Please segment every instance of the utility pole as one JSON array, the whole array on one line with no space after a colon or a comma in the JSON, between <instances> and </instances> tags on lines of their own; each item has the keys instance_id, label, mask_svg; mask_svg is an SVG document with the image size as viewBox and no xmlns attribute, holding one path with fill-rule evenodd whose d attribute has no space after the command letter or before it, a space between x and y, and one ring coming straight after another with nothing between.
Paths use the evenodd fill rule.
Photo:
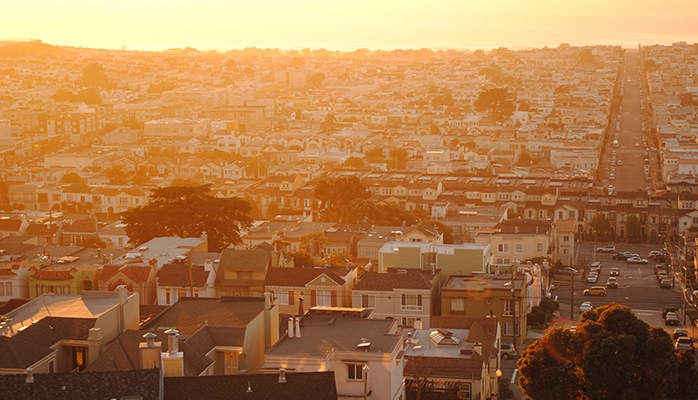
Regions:
<instances>
[{"instance_id":1,"label":"utility pole","mask_svg":"<svg viewBox=\"0 0 698 400\"><path fill-rule=\"evenodd\" d=\"M576 277L576 273L573 272L570 276L571 297L570 298L570 319L574 321L574 281Z\"/></svg>"}]
</instances>

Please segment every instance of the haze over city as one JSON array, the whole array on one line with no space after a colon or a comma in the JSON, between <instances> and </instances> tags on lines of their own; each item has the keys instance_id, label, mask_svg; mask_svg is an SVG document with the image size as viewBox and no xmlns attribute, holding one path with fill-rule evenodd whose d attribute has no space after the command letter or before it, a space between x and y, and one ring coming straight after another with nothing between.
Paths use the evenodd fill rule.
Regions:
<instances>
[{"instance_id":1,"label":"haze over city","mask_svg":"<svg viewBox=\"0 0 698 400\"><path fill-rule=\"evenodd\" d=\"M570 0L566 1L550 0L437 0L433 1L363 0L344 2L309 0L292 1L278 0L248 1L151 1L125 0L114 4L84 0L61 2L50 0L6 1L0 19L0 38L37 38L54 45L115 49L146 50L192 47L202 50L227 50L250 47L290 49L310 48L349 51L359 48L391 50L400 48L471 49L551 47L563 43L574 45L621 45L627 48L643 44L668 44L678 41L698 42L698 2L690 0Z\"/></svg>"},{"instance_id":2,"label":"haze over city","mask_svg":"<svg viewBox=\"0 0 698 400\"><path fill-rule=\"evenodd\" d=\"M0 397L4 399L285 400L589 400L698 400L698 257L698 0L553 0L313 1L16 0L0 7Z\"/></svg>"}]
</instances>

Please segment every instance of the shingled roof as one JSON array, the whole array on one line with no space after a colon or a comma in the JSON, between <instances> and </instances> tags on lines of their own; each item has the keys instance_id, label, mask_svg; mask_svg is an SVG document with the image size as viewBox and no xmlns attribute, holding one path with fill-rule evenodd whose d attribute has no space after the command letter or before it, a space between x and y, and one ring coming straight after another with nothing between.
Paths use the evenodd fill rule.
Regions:
<instances>
[{"instance_id":1,"label":"shingled roof","mask_svg":"<svg viewBox=\"0 0 698 400\"><path fill-rule=\"evenodd\" d=\"M252 297L195 298L185 297L180 299L167 310L146 324L141 328L154 330L160 327L176 327L183 336L193 335L202 325L236 327L245 327L258 315L264 311L265 299Z\"/></svg>"},{"instance_id":2,"label":"shingled roof","mask_svg":"<svg viewBox=\"0 0 698 400\"><path fill-rule=\"evenodd\" d=\"M158 286L165 287L187 287L191 285L195 287L203 287L207 282L210 272L205 270L203 265L193 265L186 263L172 263L163 265L157 274L158 282Z\"/></svg>"},{"instance_id":3,"label":"shingled roof","mask_svg":"<svg viewBox=\"0 0 698 400\"><path fill-rule=\"evenodd\" d=\"M0 375L0 384L3 398L17 400L29 399L84 400L123 398L127 396L138 396L144 400L158 400L160 389L160 369L149 369L134 371L112 371L33 374L33 382L26 383L27 374L20 374Z\"/></svg>"},{"instance_id":4,"label":"shingled roof","mask_svg":"<svg viewBox=\"0 0 698 400\"><path fill-rule=\"evenodd\" d=\"M316 372L290 373L286 372L285 377L285 382L279 382L279 374L260 374L226 375L194 377L169 377L164 379L165 399L170 400L210 399L225 400L235 400L239 399L252 400L266 400L270 399L289 400L304 400L308 399L319 400L337 400L336 385L333 372Z\"/></svg>"},{"instance_id":5,"label":"shingled roof","mask_svg":"<svg viewBox=\"0 0 698 400\"><path fill-rule=\"evenodd\" d=\"M267 286L298 287L305 287L307 284L323 274L340 286L344 285L345 281L341 277L350 272L343 269L331 268L269 268L265 282Z\"/></svg>"},{"instance_id":6,"label":"shingled roof","mask_svg":"<svg viewBox=\"0 0 698 400\"><path fill-rule=\"evenodd\" d=\"M139 346L141 342L145 342L143 336L150 331L144 330L127 330L116 339L107 349L103 351L95 361L86 368L86 371L132 370L140 369L140 359ZM180 340L178 344L179 351L183 352L184 358L184 374L187 376L198 376L211 365L213 361L187 343ZM168 351L168 339L164 331L158 330L151 332L157 335L156 342L161 342L161 348L163 352Z\"/></svg>"},{"instance_id":7,"label":"shingled roof","mask_svg":"<svg viewBox=\"0 0 698 400\"><path fill-rule=\"evenodd\" d=\"M23 370L53 353L55 351L48 347L5 336L0 336L0 354L3 354L0 358L0 368L5 369L19 369Z\"/></svg>"}]
</instances>

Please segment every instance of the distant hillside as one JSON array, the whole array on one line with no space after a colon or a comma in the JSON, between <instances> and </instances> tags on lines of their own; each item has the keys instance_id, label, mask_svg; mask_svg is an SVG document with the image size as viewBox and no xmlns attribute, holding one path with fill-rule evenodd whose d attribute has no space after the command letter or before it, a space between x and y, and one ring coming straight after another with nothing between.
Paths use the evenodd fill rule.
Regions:
<instances>
[{"instance_id":1,"label":"distant hillside","mask_svg":"<svg viewBox=\"0 0 698 400\"><path fill-rule=\"evenodd\" d=\"M29 56L52 55L59 54L65 52L65 48L58 47L43 43L40 41L31 41L27 42L3 42L4 45L0 46L0 57L16 57Z\"/></svg>"}]
</instances>

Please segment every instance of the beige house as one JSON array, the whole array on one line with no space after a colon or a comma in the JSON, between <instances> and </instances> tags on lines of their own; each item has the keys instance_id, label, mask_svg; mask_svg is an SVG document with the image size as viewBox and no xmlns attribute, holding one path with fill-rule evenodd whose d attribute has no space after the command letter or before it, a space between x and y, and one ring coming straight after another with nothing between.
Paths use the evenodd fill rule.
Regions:
<instances>
[{"instance_id":1,"label":"beige house","mask_svg":"<svg viewBox=\"0 0 698 400\"><path fill-rule=\"evenodd\" d=\"M114 292L83 291L81 295L60 295L48 294L42 295L7 313L0 342L2 354L13 356L3 358L0 373L25 373L27 367L34 368L34 372L65 372L83 370L98 358L105 346L127 329L137 329L140 321L138 293L129 293L125 287L121 287Z\"/></svg>"},{"instance_id":2,"label":"beige house","mask_svg":"<svg viewBox=\"0 0 698 400\"><path fill-rule=\"evenodd\" d=\"M310 309L306 315L289 321L287 333L266 353L262 370L270 372L284 368L288 371L300 372L321 371L333 371L337 389L337 398L342 400L357 399L371 392L371 399L399 400L405 398L403 379L404 360L403 353L403 336L397 332L398 324L397 320L375 319L368 319L369 309L319 307Z\"/></svg>"},{"instance_id":3,"label":"beige house","mask_svg":"<svg viewBox=\"0 0 698 400\"><path fill-rule=\"evenodd\" d=\"M492 251L492 265L497 266L508 266L516 261L520 262L534 258L547 256L551 248L553 241L552 221L542 220L512 219L503 221L496 225L491 230L478 233L475 238L476 242L490 243Z\"/></svg>"},{"instance_id":4,"label":"beige house","mask_svg":"<svg viewBox=\"0 0 698 400\"><path fill-rule=\"evenodd\" d=\"M269 268L267 273L265 289L272 293L281 315L296 315L305 308L316 306L337 307L351 307L351 293L357 278L357 268L348 268Z\"/></svg>"},{"instance_id":5,"label":"beige house","mask_svg":"<svg viewBox=\"0 0 698 400\"><path fill-rule=\"evenodd\" d=\"M576 229L576 220L567 219L565 220L557 220L554 224L554 243L552 253L552 260L559 261L564 265L569 266L573 266L575 261L576 245L575 237Z\"/></svg>"},{"instance_id":6,"label":"beige house","mask_svg":"<svg viewBox=\"0 0 698 400\"><path fill-rule=\"evenodd\" d=\"M367 308L373 311L370 318L379 319L396 319L402 327L412 327L416 324L426 328L430 327L431 316L440 314L440 270L434 272L409 269L391 269L385 273L371 272L365 272L358 281L352 292L352 307L357 308Z\"/></svg>"}]
</instances>

